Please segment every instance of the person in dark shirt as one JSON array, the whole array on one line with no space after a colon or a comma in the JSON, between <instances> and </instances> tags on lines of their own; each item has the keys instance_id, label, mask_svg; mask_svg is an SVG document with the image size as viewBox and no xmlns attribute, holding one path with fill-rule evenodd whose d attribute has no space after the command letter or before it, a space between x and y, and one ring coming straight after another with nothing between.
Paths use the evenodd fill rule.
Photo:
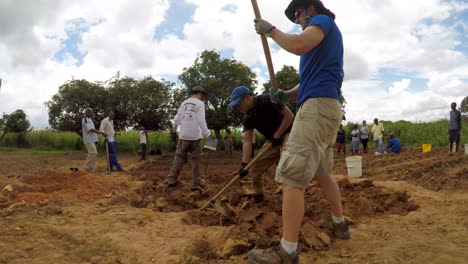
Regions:
<instances>
[{"instance_id":1,"label":"person in dark shirt","mask_svg":"<svg viewBox=\"0 0 468 264\"><path fill-rule=\"evenodd\" d=\"M456 109L457 104L454 101L451 105L452 112L451 110L450 114L449 131L448 130L450 146L449 155L452 154L453 144L454 143L456 144L456 148L455 152L458 152L460 143L460 138L462 126L461 123L461 112Z\"/></svg>"},{"instance_id":2,"label":"person in dark shirt","mask_svg":"<svg viewBox=\"0 0 468 264\"><path fill-rule=\"evenodd\" d=\"M340 127L337 133L337 137L336 141L337 149L338 155L342 149L343 150L343 154L345 154L345 130L344 130L342 125L340 125Z\"/></svg>"},{"instance_id":3,"label":"person in dark shirt","mask_svg":"<svg viewBox=\"0 0 468 264\"><path fill-rule=\"evenodd\" d=\"M292 126L294 115L289 108L280 102L273 102L269 94L265 94L256 96L252 96L249 88L243 86L239 86L234 89L231 94L231 102L229 106L235 107L244 114L244 125L245 135L243 143L243 148L241 166L239 170L240 177L245 177L249 172L244 169L248 164L252 149L253 131L256 130L265 136L266 139L273 144L266 144L258 151L267 153L251 167L250 172L253 180L254 198L256 202L260 202L264 199L263 184L263 180L262 176L268 169L279 161L281 152L282 146L286 141Z\"/></svg>"}]
</instances>

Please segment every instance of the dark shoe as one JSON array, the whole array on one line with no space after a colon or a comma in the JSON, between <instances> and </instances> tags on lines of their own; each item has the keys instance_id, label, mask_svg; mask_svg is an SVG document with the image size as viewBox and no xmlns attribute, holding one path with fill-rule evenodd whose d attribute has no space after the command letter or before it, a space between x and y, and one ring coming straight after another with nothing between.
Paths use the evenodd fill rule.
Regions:
<instances>
[{"instance_id":1,"label":"dark shoe","mask_svg":"<svg viewBox=\"0 0 468 264\"><path fill-rule=\"evenodd\" d=\"M274 242L271 247L265 250L256 249L252 249L248 254L248 259L250 263L257 264L299 264L299 255L297 251L290 255L282 248L280 242Z\"/></svg>"},{"instance_id":2,"label":"dark shoe","mask_svg":"<svg viewBox=\"0 0 468 264\"><path fill-rule=\"evenodd\" d=\"M320 227L323 228L327 229L332 232L335 237L337 238L344 239L350 239L349 224L345 221L339 224L335 222L332 218L328 219L320 222Z\"/></svg>"},{"instance_id":3,"label":"dark shoe","mask_svg":"<svg viewBox=\"0 0 468 264\"><path fill-rule=\"evenodd\" d=\"M166 180L164 180L164 184L165 184L169 187L173 187L177 185L178 181L172 178L168 178L170 177L166 178Z\"/></svg>"},{"instance_id":4,"label":"dark shoe","mask_svg":"<svg viewBox=\"0 0 468 264\"><path fill-rule=\"evenodd\" d=\"M122 168L121 168L116 170L119 172L125 172L127 171Z\"/></svg>"},{"instance_id":5,"label":"dark shoe","mask_svg":"<svg viewBox=\"0 0 468 264\"><path fill-rule=\"evenodd\" d=\"M255 203L260 203L264 201L265 197L266 196L262 193L256 193L258 194L253 194L252 197L253 198Z\"/></svg>"}]
</instances>

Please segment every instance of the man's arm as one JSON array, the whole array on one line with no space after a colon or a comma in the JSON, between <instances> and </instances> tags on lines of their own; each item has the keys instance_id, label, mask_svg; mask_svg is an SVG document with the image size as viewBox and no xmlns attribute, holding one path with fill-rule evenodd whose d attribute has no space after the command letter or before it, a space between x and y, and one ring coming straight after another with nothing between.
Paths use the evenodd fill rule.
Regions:
<instances>
[{"instance_id":1,"label":"man's arm","mask_svg":"<svg viewBox=\"0 0 468 264\"><path fill-rule=\"evenodd\" d=\"M283 116L282 121L280 125L277 130L273 136L273 138L278 139L282 137L284 132L289 128L292 123L294 119L294 115L290 109L286 106L285 106L281 112L282 116Z\"/></svg>"},{"instance_id":2,"label":"man's arm","mask_svg":"<svg viewBox=\"0 0 468 264\"><path fill-rule=\"evenodd\" d=\"M205 112L204 103L200 108L198 112L198 119L199 125L201 129L203 136L206 137L210 136L211 132L210 131L207 127L206 121L205 118Z\"/></svg>"},{"instance_id":3,"label":"man's arm","mask_svg":"<svg viewBox=\"0 0 468 264\"><path fill-rule=\"evenodd\" d=\"M459 135L461 135L462 127L462 120L461 111L458 111L459 116L458 120L459 124L458 128L459 126Z\"/></svg>"},{"instance_id":4,"label":"man's arm","mask_svg":"<svg viewBox=\"0 0 468 264\"><path fill-rule=\"evenodd\" d=\"M180 124L183 113L182 114L183 110L183 106L181 104L176 115L174 119L174 123L173 132L176 133L177 131L177 129Z\"/></svg>"},{"instance_id":5,"label":"man's arm","mask_svg":"<svg viewBox=\"0 0 468 264\"><path fill-rule=\"evenodd\" d=\"M273 29L270 34L271 38L280 46L287 51L292 53L296 55L302 55L308 52L314 48L321 43L325 36L323 31L320 26L314 25L306 28L302 33L298 34L289 34L283 32L277 28Z\"/></svg>"},{"instance_id":6,"label":"man's arm","mask_svg":"<svg viewBox=\"0 0 468 264\"><path fill-rule=\"evenodd\" d=\"M244 133L243 151L242 158L242 163L249 163L249 159L251 155L252 151L252 144L253 134L253 130L246 130Z\"/></svg>"}]
</instances>

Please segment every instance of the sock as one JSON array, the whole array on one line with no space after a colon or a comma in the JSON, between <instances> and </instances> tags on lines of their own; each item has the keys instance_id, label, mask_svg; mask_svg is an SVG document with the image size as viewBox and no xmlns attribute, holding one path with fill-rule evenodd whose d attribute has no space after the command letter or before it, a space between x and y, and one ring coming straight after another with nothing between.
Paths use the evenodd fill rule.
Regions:
<instances>
[{"instance_id":1,"label":"sock","mask_svg":"<svg viewBox=\"0 0 468 264\"><path fill-rule=\"evenodd\" d=\"M332 218L335 223L339 224L345 221L344 216L340 217L336 217L333 215L332 214Z\"/></svg>"},{"instance_id":2,"label":"sock","mask_svg":"<svg viewBox=\"0 0 468 264\"><path fill-rule=\"evenodd\" d=\"M282 238L281 241L281 245L284 250L290 255L294 253L297 249L298 243L296 242L290 242Z\"/></svg>"}]
</instances>

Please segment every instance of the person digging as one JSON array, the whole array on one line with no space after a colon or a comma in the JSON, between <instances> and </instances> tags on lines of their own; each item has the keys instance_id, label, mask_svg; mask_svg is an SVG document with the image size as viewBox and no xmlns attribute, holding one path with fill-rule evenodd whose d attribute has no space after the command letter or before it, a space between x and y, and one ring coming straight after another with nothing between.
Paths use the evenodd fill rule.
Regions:
<instances>
[{"instance_id":1,"label":"person digging","mask_svg":"<svg viewBox=\"0 0 468 264\"><path fill-rule=\"evenodd\" d=\"M344 50L341 32L335 22L335 15L318 0L292 0L284 12L289 20L301 26L303 31L298 34L292 34L284 33L267 21L262 19L255 19L255 30L259 34L271 37L279 46L287 51L300 56L300 84L290 90L275 92L272 96L273 100L286 101L290 99L297 99L297 109L295 119L288 139L284 147L276 172L275 180L282 185L282 237L280 242L274 242L271 248L265 250L253 249L248 254L249 262L257 264L299 264L299 253L297 249L300 229L303 221L305 208L304 190L312 179L317 180L331 208L331 217L321 223L321 227L329 229L335 237L343 239L350 239L348 223L344 220L340 190L336 181L331 174L333 166L333 146L335 142L338 129L343 117L343 112L339 102L344 74L343 65L343 56Z\"/></svg>"},{"instance_id":2,"label":"person digging","mask_svg":"<svg viewBox=\"0 0 468 264\"><path fill-rule=\"evenodd\" d=\"M229 106L237 108L240 112L245 113L244 122L245 138L244 136L241 166L239 170L239 176L244 177L250 172L243 169L247 166L252 150L252 144L254 129L264 135L266 139L273 143L270 145L263 145L259 152L265 152L261 159L257 160L250 170L252 178L252 185L254 192L252 196L256 202L260 202L264 200L263 174L280 160L281 150L284 143L285 143L290 132L294 115L288 107L283 102L273 102L269 94L265 94L256 96L252 96L249 88L243 86L239 86L234 89L231 94L231 102Z\"/></svg>"},{"instance_id":3,"label":"person digging","mask_svg":"<svg viewBox=\"0 0 468 264\"><path fill-rule=\"evenodd\" d=\"M201 138L210 136L210 131L207 127L205 116L205 106L202 100L205 95L205 90L201 87L198 86L192 89L192 96L183 102L180 106L174 120L175 125L172 132L176 133L179 126L180 126L180 136L177 145L177 147L172 166L168 176L164 182L169 187L175 186L178 182L179 175L184 164L187 161L188 153L191 153L192 172L193 174L192 185L195 187L202 187L206 184L205 180L201 178L200 165L201 167Z\"/></svg>"}]
</instances>

